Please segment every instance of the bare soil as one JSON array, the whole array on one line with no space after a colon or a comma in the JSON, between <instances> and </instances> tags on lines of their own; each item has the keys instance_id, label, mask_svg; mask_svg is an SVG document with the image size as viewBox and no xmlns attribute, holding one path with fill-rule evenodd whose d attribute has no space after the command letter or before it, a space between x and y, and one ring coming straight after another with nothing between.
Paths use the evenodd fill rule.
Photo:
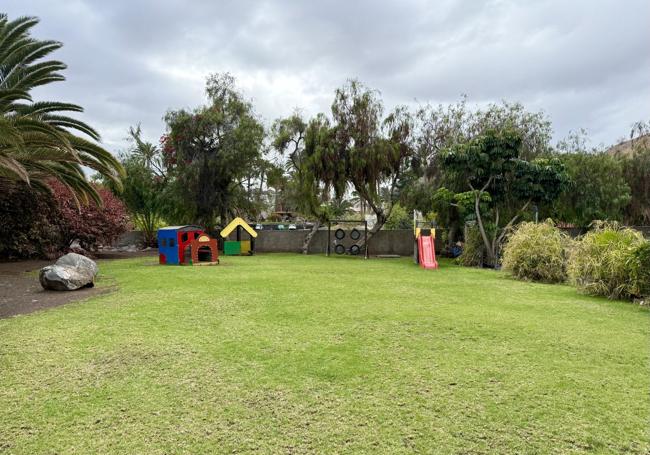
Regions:
<instances>
[{"instance_id":1,"label":"bare soil","mask_svg":"<svg viewBox=\"0 0 650 455\"><path fill-rule=\"evenodd\" d=\"M8 262L0 262L0 319L63 305L67 303L114 291L115 286L108 286L88 288L84 288L74 291L56 291L44 290L40 285L37 273L39 269L55 261L31 260L30 261ZM122 252L101 253L97 255L97 259L119 259L156 254L155 250L151 251L130 253Z\"/></svg>"}]
</instances>

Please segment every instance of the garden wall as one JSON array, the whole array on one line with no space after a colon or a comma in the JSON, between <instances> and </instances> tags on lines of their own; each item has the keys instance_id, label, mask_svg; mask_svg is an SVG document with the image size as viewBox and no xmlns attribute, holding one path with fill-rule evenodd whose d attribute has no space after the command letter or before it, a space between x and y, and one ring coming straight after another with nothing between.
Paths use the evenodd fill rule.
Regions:
<instances>
[{"instance_id":1,"label":"garden wall","mask_svg":"<svg viewBox=\"0 0 650 455\"><path fill-rule=\"evenodd\" d=\"M369 255L388 254L396 254L409 257L413 252L413 244L412 229L404 230L387 230L379 231L371 240L369 244ZM259 231L256 246L257 252L301 252L303 241L309 231L303 230L291 230L284 231L271 230L267 231ZM309 253L325 253L327 245L327 230L319 230L312 241ZM142 243L142 233L138 231L130 231L121 236L114 246L120 247ZM444 247L441 241L441 234L443 230L439 229L435 247L438 252L443 251ZM650 226L635 226L634 228L643 233L646 237L650 238ZM584 232L580 229L569 228L563 230L574 237ZM345 245L352 244L347 233ZM230 237L234 239L234 234Z\"/></svg>"},{"instance_id":2,"label":"garden wall","mask_svg":"<svg viewBox=\"0 0 650 455\"><path fill-rule=\"evenodd\" d=\"M309 230L288 230L284 231L274 230L270 231L259 231L256 241L256 250L261 253L266 252L301 252L303 241ZM412 230L388 230L378 232L369 243L369 255L388 254L395 254L403 256L411 256L413 252L413 243ZM311 254L325 253L327 246L327 229L317 231L312 241L310 249ZM121 236L113 246L120 247L142 243L142 233L138 231L130 231ZM443 246L439 235L436 241L436 250L441 251ZM352 245L348 231L344 245ZM249 237L244 233L243 238ZM234 239L236 235L229 236ZM332 241L334 240L332 231Z\"/></svg>"},{"instance_id":3,"label":"garden wall","mask_svg":"<svg viewBox=\"0 0 650 455\"><path fill-rule=\"evenodd\" d=\"M380 231L370 240L368 251L370 255L387 254L395 254L405 256L413 255L413 230L390 230ZM304 239L309 231L260 231L256 243L256 249L260 252L300 252ZM315 235L310 246L310 253L325 253L327 248L327 230L319 230ZM347 246L353 244L348 232L343 244ZM437 239L436 248L439 252L442 247L441 241ZM331 240L334 241L333 231Z\"/></svg>"}]
</instances>

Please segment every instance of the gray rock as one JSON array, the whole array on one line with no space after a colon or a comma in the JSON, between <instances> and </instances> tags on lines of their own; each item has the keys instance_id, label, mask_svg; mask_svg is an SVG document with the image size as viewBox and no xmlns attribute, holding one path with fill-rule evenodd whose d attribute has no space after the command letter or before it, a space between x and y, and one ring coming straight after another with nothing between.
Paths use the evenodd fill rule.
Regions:
<instances>
[{"instance_id":1,"label":"gray rock","mask_svg":"<svg viewBox=\"0 0 650 455\"><path fill-rule=\"evenodd\" d=\"M98 272L98 267L96 263L91 259L85 256L79 254L73 253L68 253L60 258L56 261L55 265L62 265L75 267L84 270L85 273L91 274L92 278L96 276Z\"/></svg>"},{"instance_id":2,"label":"gray rock","mask_svg":"<svg viewBox=\"0 0 650 455\"><path fill-rule=\"evenodd\" d=\"M74 253L70 253L60 258L54 265L43 267L39 275L39 280L43 288L57 291L74 290L84 287L92 287L94 284L94 279L98 272L98 268L96 263L87 257Z\"/></svg>"}]
</instances>

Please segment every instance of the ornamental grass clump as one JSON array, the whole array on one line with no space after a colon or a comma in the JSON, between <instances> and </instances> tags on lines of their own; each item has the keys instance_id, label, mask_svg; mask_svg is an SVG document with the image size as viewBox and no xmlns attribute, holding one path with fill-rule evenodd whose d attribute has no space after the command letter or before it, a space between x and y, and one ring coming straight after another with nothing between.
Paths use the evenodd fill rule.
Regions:
<instances>
[{"instance_id":1,"label":"ornamental grass clump","mask_svg":"<svg viewBox=\"0 0 650 455\"><path fill-rule=\"evenodd\" d=\"M485 246L478 227L474 225L465 229L465 240L462 253L457 259L457 262L461 265L467 267L481 267L484 265L485 251Z\"/></svg>"},{"instance_id":2,"label":"ornamental grass clump","mask_svg":"<svg viewBox=\"0 0 650 455\"><path fill-rule=\"evenodd\" d=\"M502 262L503 269L508 272L516 279L549 283L558 283L563 282L567 279L566 264L569 246L571 241L569 237L555 226L551 220L542 223L522 222L510 237L503 249Z\"/></svg>"},{"instance_id":3,"label":"ornamental grass clump","mask_svg":"<svg viewBox=\"0 0 650 455\"><path fill-rule=\"evenodd\" d=\"M633 252L628 264L631 270L632 286L632 294L637 297L644 298L650 298L650 241L645 241L638 246Z\"/></svg>"},{"instance_id":4,"label":"ornamental grass clump","mask_svg":"<svg viewBox=\"0 0 650 455\"><path fill-rule=\"evenodd\" d=\"M626 299L645 296L650 291L650 248L649 243L640 232L629 228L622 228L614 223L598 223L593 230L584 235L575 245L571 252L568 264L568 272L571 282L581 291L588 294L605 296L611 299Z\"/></svg>"}]
</instances>

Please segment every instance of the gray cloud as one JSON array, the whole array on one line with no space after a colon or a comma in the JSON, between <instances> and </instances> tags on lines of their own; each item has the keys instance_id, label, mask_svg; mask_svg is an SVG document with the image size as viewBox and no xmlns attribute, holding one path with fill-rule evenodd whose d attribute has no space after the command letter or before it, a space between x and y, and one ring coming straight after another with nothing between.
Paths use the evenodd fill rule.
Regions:
<instances>
[{"instance_id":1,"label":"gray cloud","mask_svg":"<svg viewBox=\"0 0 650 455\"><path fill-rule=\"evenodd\" d=\"M57 39L66 44L56 57L68 63L67 82L38 89L37 97L71 100L86 107L85 119L102 131L105 143L115 151L123 147L127 128L141 121L146 136L156 141L165 128L161 119L167 109L195 106L203 102L203 81L210 72L231 71L267 122L300 106L308 114L328 110L334 89L348 78L357 77L382 92L387 105L417 102L453 102L466 93L470 103L482 104L499 100L520 101L532 110L545 109L553 122L557 139L574 130L587 127L595 143L612 143L626 134L632 121L650 118L650 3L644 0L591 2L551 0L531 2L501 1L470 2L452 1L365 1L277 2L150 0L83 1L5 0L1 8L11 16L34 15L42 19L35 32L39 37Z\"/></svg>"}]
</instances>

